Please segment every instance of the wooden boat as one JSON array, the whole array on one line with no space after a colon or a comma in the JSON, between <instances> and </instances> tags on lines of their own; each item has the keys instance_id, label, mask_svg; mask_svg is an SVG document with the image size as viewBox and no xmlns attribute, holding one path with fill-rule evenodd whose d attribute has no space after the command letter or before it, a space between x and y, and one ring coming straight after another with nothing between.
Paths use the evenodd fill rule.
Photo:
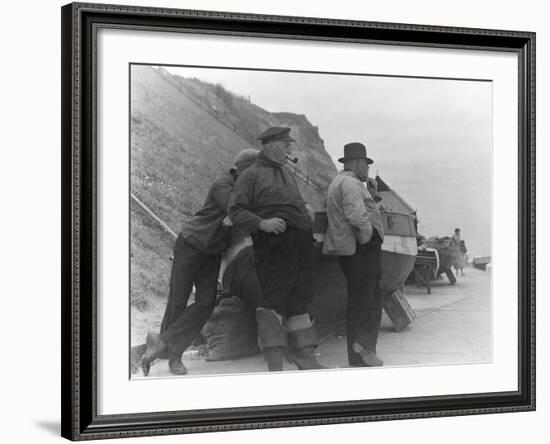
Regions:
<instances>
[{"instance_id":1,"label":"wooden boat","mask_svg":"<svg viewBox=\"0 0 550 444\"><path fill-rule=\"evenodd\" d=\"M221 300L210 319L203 329L208 345L207 360L219 360L234 359L259 352L256 339L256 325L254 311L261 295L255 270L251 238L235 232L230 248L224 254L220 271L221 293L228 297ZM377 177L381 214L384 222L385 238L382 247L382 275L381 288L385 298L384 308L392 321L396 330L400 331L412 321L414 314L400 292L407 277L413 268L417 252L416 243L416 215L414 210L396 193ZM321 339L335 333L344 326L346 315L346 282L335 256L322 255L322 245L326 228L326 213L318 212L315 216L314 273L313 292L315 297L309 312L314 317L316 326ZM137 372L141 358L145 350L145 343L131 348L131 373Z\"/></svg>"},{"instance_id":2,"label":"wooden boat","mask_svg":"<svg viewBox=\"0 0 550 444\"><path fill-rule=\"evenodd\" d=\"M385 224L385 237L382 247L382 287L384 292L388 294L397 289L402 289L406 280L414 266L417 253L417 226L416 211L394 190L389 187L378 175L376 179L377 187L376 195L380 198L380 211Z\"/></svg>"},{"instance_id":3,"label":"wooden boat","mask_svg":"<svg viewBox=\"0 0 550 444\"><path fill-rule=\"evenodd\" d=\"M484 257L477 257L473 258L472 263L473 267L480 270L486 271L488 265L491 261L491 257L490 256L486 256Z\"/></svg>"},{"instance_id":4,"label":"wooden boat","mask_svg":"<svg viewBox=\"0 0 550 444\"><path fill-rule=\"evenodd\" d=\"M382 269L381 290L386 298L403 288L405 281L413 269L417 252L415 211L377 176L380 210L384 224L385 236L382 248ZM311 314L315 317L318 330L322 336L345 321L346 297L346 283L335 256L322 255L322 245L327 226L325 212L315 212L314 229L315 244L314 253L314 292L315 298L311 308ZM260 291L254 267L252 243L249 237L236 235L222 262L220 277L224 290L233 295L241 298L247 306L256 306L260 295ZM399 331L402 326L395 326Z\"/></svg>"}]
</instances>

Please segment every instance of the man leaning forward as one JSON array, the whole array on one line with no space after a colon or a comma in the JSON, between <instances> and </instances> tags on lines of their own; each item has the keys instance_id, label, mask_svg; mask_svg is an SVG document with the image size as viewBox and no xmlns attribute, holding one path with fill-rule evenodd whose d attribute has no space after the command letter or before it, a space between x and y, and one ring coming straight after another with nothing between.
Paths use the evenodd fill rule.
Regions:
<instances>
[{"instance_id":1,"label":"man leaning forward","mask_svg":"<svg viewBox=\"0 0 550 444\"><path fill-rule=\"evenodd\" d=\"M142 360L142 367L145 377L149 374L152 363L158 358L167 358L170 372L175 375L183 375L188 372L181 360L181 355L191 344L209 318L215 306L221 255L229 245L229 237L230 225L223 222L227 215L227 208L236 178L257 159L258 151L254 149L244 149L237 155L234 162L235 168L224 174L214 182L209 191L203 206L183 227L175 243L168 298L159 334L150 331L147 336L147 348ZM192 304L187 304L194 286L196 298Z\"/></svg>"}]
</instances>

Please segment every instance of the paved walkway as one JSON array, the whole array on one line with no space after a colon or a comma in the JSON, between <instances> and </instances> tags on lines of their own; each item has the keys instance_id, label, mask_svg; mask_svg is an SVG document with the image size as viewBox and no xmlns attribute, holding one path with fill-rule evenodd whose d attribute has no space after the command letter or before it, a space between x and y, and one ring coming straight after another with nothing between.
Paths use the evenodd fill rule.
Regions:
<instances>
[{"instance_id":1,"label":"paved walkway","mask_svg":"<svg viewBox=\"0 0 550 444\"><path fill-rule=\"evenodd\" d=\"M385 366L399 366L486 362L492 360L491 277L491 273L468 268L465 276L459 277L456 285L450 286L446 278L434 283L431 295L427 295L424 290L406 286L405 295L416 314L416 319L404 330L400 332L394 331L389 320L384 313L378 345L378 355L384 360ZM195 359L184 354L184 363L188 369L189 375L261 372L267 371L261 355L229 361L207 362L203 359ZM347 367L346 344L342 332L337 332L323 341L317 349L318 359L323 365L333 368ZM174 377L168 372L167 361L159 361L153 366L149 377ZM293 364L285 362L285 370L297 370Z\"/></svg>"}]
</instances>

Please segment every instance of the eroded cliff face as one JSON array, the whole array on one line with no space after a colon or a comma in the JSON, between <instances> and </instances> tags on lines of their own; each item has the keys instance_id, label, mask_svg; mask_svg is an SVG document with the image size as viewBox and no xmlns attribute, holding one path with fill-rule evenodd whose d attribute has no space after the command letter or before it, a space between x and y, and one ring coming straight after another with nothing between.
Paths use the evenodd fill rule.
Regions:
<instances>
[{"instance_id":1,"label":"eroded cliff face","mask_svg":"<svg viewBox=\"0 0 550 444\"><path fill-rule=\"evenodd\" d=\"M326 191L337 170L326 150L317 128L311 125L306 116L289 113L271 113L251 103L247 98L236 96L220 86L174 75L163 69L146 66L133 66L131 74L131 117L130 122L131 144L131 192L177 232L185 221L200 208L213 181L230 168L237 153L246 148L260 148L257 136L269 126L289 126L296 142L293 153L298 159L298 183L304 198L315 211L324 208ZM131 208L131 266L132 308L143 313L159 303L167 295L172 239L133 202ZM153 329L160 318L151 324L151 315L143 316L133 315L132 329L139 335L141 318Z\"/></svg>"},{"instance_id":2,"label":"eroded cliff face","mask_svg":"<svg viewBox=\"0 0 550 444\"><path fill-rule=\"evenodd\" d=\"M136 66L132 68L131 121L132 190L143 197L147 204L177 231L181 223L198 209L210 184L223 171L229 169L235 156L240 150L251 147L260 148L257 136L269 126L289 126L297 142L294 146L294 154L298 159L297 168L305 174L298 176L310 182L298 181L305 200L316 209L323 207L325 192L337 169L325 149L317 128L311 125L306 116L289 113L271 113L251 103L245 98L237 96L216 85L174 75L161 68Z\"/></svg>"}]
</instances>

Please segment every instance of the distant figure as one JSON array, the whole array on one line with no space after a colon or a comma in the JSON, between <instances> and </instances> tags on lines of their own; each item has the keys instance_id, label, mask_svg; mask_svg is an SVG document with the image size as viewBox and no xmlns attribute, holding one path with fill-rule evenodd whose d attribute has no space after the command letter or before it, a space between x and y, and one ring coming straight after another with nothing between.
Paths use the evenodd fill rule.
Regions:
<instances>
[{"instance_id":1,"label":"distant figure","mask_svg":"<svg viewBox=\"0 0 550 444\"><path fill-rule=\"evenodd\" d=\"M381 276L381 247L384 236L383 222L373 195L364 184L368 179L369 166L374 161L367 157L366 147L360 143L349 143L344 146L344 157L338 160L344 164L344 169L333 180L329 187L327 202L328 227L322 253L339 256L338 261L347 282L347 305L346 316L348 360L350 365L363 367L382 366L384 362L376 355L376 349L382 313L383 298L380 286Z\"/></svg>"},{"instance_id":2,"label":"distant figure","mask_svg":"<svg viewBox=\"0 0 550 444\"><path fill-rule=\"evenodd\" d=\"M458 228L456 228L452 237L451 240L453 242L457 245L460 245L461 239L461 230Z\"/></svg>"},{"instance_id":3,"label":"distant figure","mask_svg":"<svg viewBox=\"0 0 550 444\"><path fill-rule=\"evenodd\" d=\"M460 250L460 254L458 258L457 264L455 266L456 272L458 276L458 271L460 270L461 277L462 276L464 276L464 271L463 271L467 263L467 249L464 240L460 240L459 246Z\"/></svg>"},{"instance_id":4,"label":"distant figure","mask_svg":"<svg viewBox=\"0 0 550 444\"><path fill-rule=\"evenodd\" d=\"M246 170L258 158L258 151L254 149L245 149L237 155L234 162L235 167L214 182L209 191L203 206L182 229L175 243L168 299L159 333L148 332L146 343L147 347L141 363L144 376L148 376L152 363L159 358L167 358L170 372L175 375L183 375L188 372L181 360L181 355L199 333L214 309L217 292L217 282L220 266L221 255L229 245L229 234L231 223L226 220L228 205L237 176ZM194 285L196 290L194 303L187 305Z\"/></svg>"},{"instance_id":5,"label":"distant figure","mask_svg":"<svg viewBox=\"0 0 550 444\"><path fill-rule=\"evenodd\" d=\"M454 268L458 277L458 270L464 266L462 265L463 259L463 254L460 250L461 238L461 231L459 228L455 228L454 233L450 240L449 247L449 252L451 260L451 264L449 268Z\"/></svg>"},{"instance_id":6,"label":"distant figure","mask_svg":"<svg viewBox=\"0 0 550 444\"><path fill-rule=\"evenodd\" d=\"M229 216L236 227L251 233L255 265L261 293L256 315L259 340L269 371L283 371L283 356L288 350L288 356L300 370L325 368L316 360L314 349L319 343L308 309L313 299L313 244L312 221L294 178L284 166L293 139L289 127L272 127L263 132L258 138L263 146L255 164L238 178L229 207Z\"/></svg>"}]
</instances>

